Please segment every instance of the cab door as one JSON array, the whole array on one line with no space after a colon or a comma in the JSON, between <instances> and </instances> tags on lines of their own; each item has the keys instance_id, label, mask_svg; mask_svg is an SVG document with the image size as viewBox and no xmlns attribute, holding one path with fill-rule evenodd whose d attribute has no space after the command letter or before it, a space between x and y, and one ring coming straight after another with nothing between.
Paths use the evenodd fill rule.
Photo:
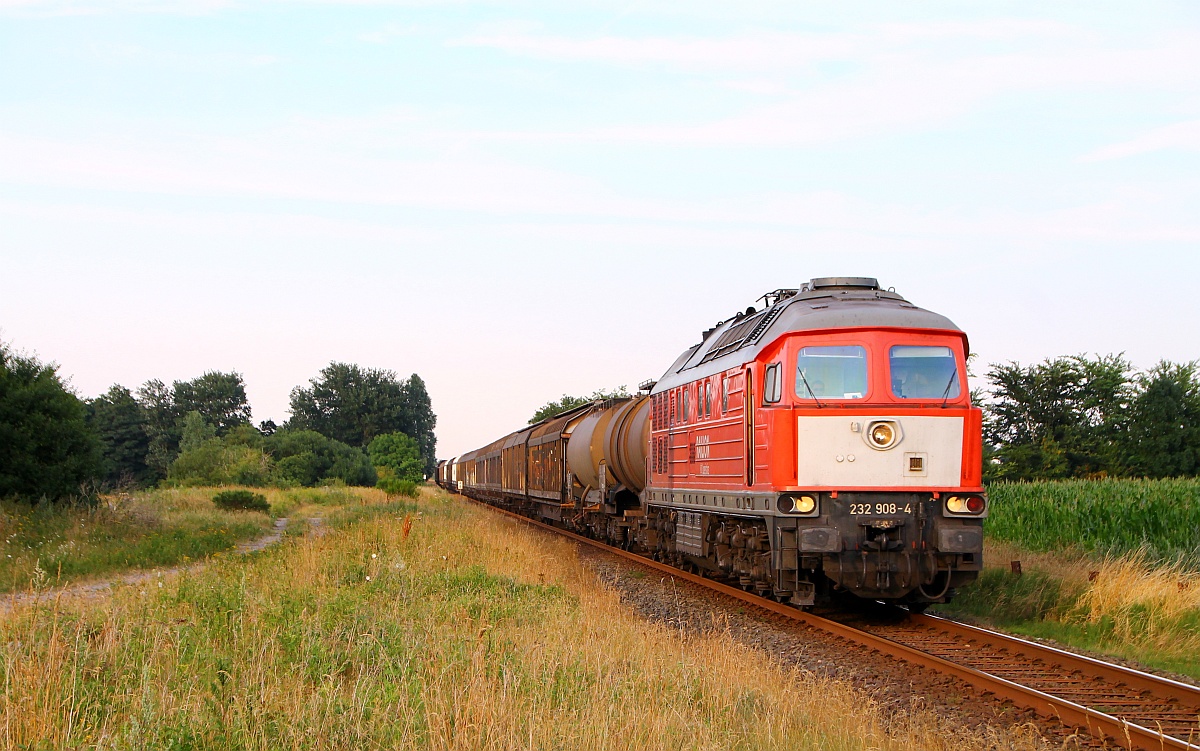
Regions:
<instances>
[{"instance_id":1,"label":"cab door","mask_svg":"<svg viewBox=\"0 0 1200 751\"><path fill-rule=\"evenodd\" d=\"M745 473L747 486L753 486L755 482L755 411L753 367L747 367L744 372L744 402L743 406L745 429L744 437Z\"/></svg>"}]
</instances>

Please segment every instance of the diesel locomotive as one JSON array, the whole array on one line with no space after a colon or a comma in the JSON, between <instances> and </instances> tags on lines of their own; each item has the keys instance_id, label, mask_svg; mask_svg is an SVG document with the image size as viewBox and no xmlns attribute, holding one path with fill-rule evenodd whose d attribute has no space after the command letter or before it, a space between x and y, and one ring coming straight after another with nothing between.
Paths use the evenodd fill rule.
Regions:
<instances>
[{"instance_id":1,"label":"diesel locomotive","mask_svg":"<svg viewBox=\"0 0 1200 751\"><path fill-rule=\"evenodd\" d=\"M957 587L974 579L982 568L982 525L989 506L981 482L981 410L972 406L966 379L967 336L947 318L920 308L868 277L831 277L765 294L761 311L752 307L704 331L701 342L683 352L657 381L642 383L638 397L591 403L511 433L486 446L438 464L438 482L445 488L720 579L803 608L842 594L899 602L916 611L950 598Z\"/></svg>"}]
</instances>

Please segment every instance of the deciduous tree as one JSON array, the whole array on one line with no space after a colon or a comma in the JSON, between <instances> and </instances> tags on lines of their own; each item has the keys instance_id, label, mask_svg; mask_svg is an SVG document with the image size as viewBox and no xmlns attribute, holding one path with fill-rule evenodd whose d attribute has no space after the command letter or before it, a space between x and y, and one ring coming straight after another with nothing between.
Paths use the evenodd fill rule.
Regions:
<instances>
[{"instance_id":1,"label":"deciduous tree","mask_svg":"<svg viewBox=\"0 0 1200 751\"><path fill-rule=\"evenodd\" d=\"M630 396L625 386L623 385L610 391L599 389L589 396L572 396L564 394L560 399L551 401L540 407L528 421L531 425L595 401L600 401L617 398L626 398Z\"/></svg>"},{"instance_id":2,"label":"deciduous tree","mask_svg":"<svg viewBox=\"0 0 1200 751\"><path fill-rule=\"evenodd\" d=\"M292 415L286 426L294 430L312 430L352 446L366 447L378 435L400 431L413 438L418 444L427 474L436 466L434 429L436 422L424 381L415 373L402 383L392 370L364 368L354 364L333 362L305 387L296 387L292 392L290 402Z\"/></svg>"},{"instance_id":3,"label":"deciduous tree","mask_svg":"<svg viewBox=\"0 0 1200 751\"><path fill-rule=\"evenodd\" d=\"M88 422L101 443L103 460L103 477L108 485L146 485L157 479L156 474L147 462L150 451L149 423L146 411L129 390L121 385L114 384L107 392L87 403Z\"/></svg>"},{"instance_id":4,"label":"deciduous tree","mask_svg":"<svg viewBox=\"0 0 1200 751\"><path fill-rule=\"evenodd\" d=\"M1163 361L1138 378L1137 393L1130 406L1124 455L1127 474L1157 478L1200 475L1200 362L1179 364Z\"/></svg>"},{"instance_id":5,"label":"deciduous tree","mask_svg":"<svg viewBox=\"0 0 1200 751\"><path fill-rule=\"evenodd\" d=\"M987 378L991 385L984 434L1000 463L989 466L989 473L998 479L1025 480L1107 474L1119 469L1126 410L1132 395L1132 365L1120 355L1090 357L1082 356L1054 358L1024 368L1017 363L993 364Z\"/></svg>"},{"instance_id":6,"label":"deciduous tree","mask_svg":"<svg viewBox=\"0 0 1200 751\"><path fill-rule=\"evenodd\" d=\"M35 503L44 500L54 500L80 493L81 485L95 481L102 473L99 441L87 424L84 405L59 377L55 364L44 365L35 358L12 353L7 344L0 343L0 497L16 497Z\"/></svg>"}]
</instances>

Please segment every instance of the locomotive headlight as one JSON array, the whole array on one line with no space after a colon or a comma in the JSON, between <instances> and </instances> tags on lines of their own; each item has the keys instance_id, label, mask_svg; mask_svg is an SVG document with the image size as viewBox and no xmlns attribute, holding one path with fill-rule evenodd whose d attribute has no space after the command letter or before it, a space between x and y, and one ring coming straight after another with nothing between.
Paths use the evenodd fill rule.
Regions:
<instances>
[{"instance_id":1,"label":"locomotive headlight","mask_svg":"<svg viewBox=\"0 0 1200 751\"><path fill-rule=\"evenodd\" d=\"M808 515L815 515L818 506L817 501L813 496L807 495L781 495L778 500L777 507L781 513L789 514Z\"/></svg>"},{"instance_id":2,"label":"locomotive headlight","mask_svg":"<svg viewBox=\"0 0 1200 751\"><path fill-rule=\"evenodd\" d=\"M978 515L983 513L986 509L986 502L982 497L976 496L950 496L946 501L946 510L952 514L959 514Z\"/></svg>"},{"instance_id":3,"label":"locomotive headlight","mask_svg":"<svg viewBox=\"0 0 1200 751\"><path fill-rule=\"evenodd\" d=\"M896 422L888 420L878 420L870 423L865 433L865 437L869 445L873 448L881 450L886 450L896 445L900 439L900 431L899 426Z\"/></svg>"}]
</instances>

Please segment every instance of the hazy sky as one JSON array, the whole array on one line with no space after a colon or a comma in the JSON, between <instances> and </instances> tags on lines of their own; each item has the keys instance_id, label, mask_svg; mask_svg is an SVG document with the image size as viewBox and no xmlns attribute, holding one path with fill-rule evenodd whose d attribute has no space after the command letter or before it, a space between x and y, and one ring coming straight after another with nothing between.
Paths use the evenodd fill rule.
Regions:
<instances>
[{"instance_id":1,"label":"hazy sky","mask_svg":"<svg viewBox=\"0 0 1200 751\"><path fill-rule=\"evenodd\" d=\"M58 364L82 397L153 378L186 380L212 368L243 373L256 419L286 419L288 392L335 359L424 377L438 417L439 456L450 457L516 428L550 398L655 378L706 328L770 291L823 275L869 275L962 326L982 362L1032 361L1059 354L1124 352L1138 365L1200 358L1200 3L1188 2L555 2L302 2L238 0L0 0L0 339Z\"/></svg>"}]
</instances>

